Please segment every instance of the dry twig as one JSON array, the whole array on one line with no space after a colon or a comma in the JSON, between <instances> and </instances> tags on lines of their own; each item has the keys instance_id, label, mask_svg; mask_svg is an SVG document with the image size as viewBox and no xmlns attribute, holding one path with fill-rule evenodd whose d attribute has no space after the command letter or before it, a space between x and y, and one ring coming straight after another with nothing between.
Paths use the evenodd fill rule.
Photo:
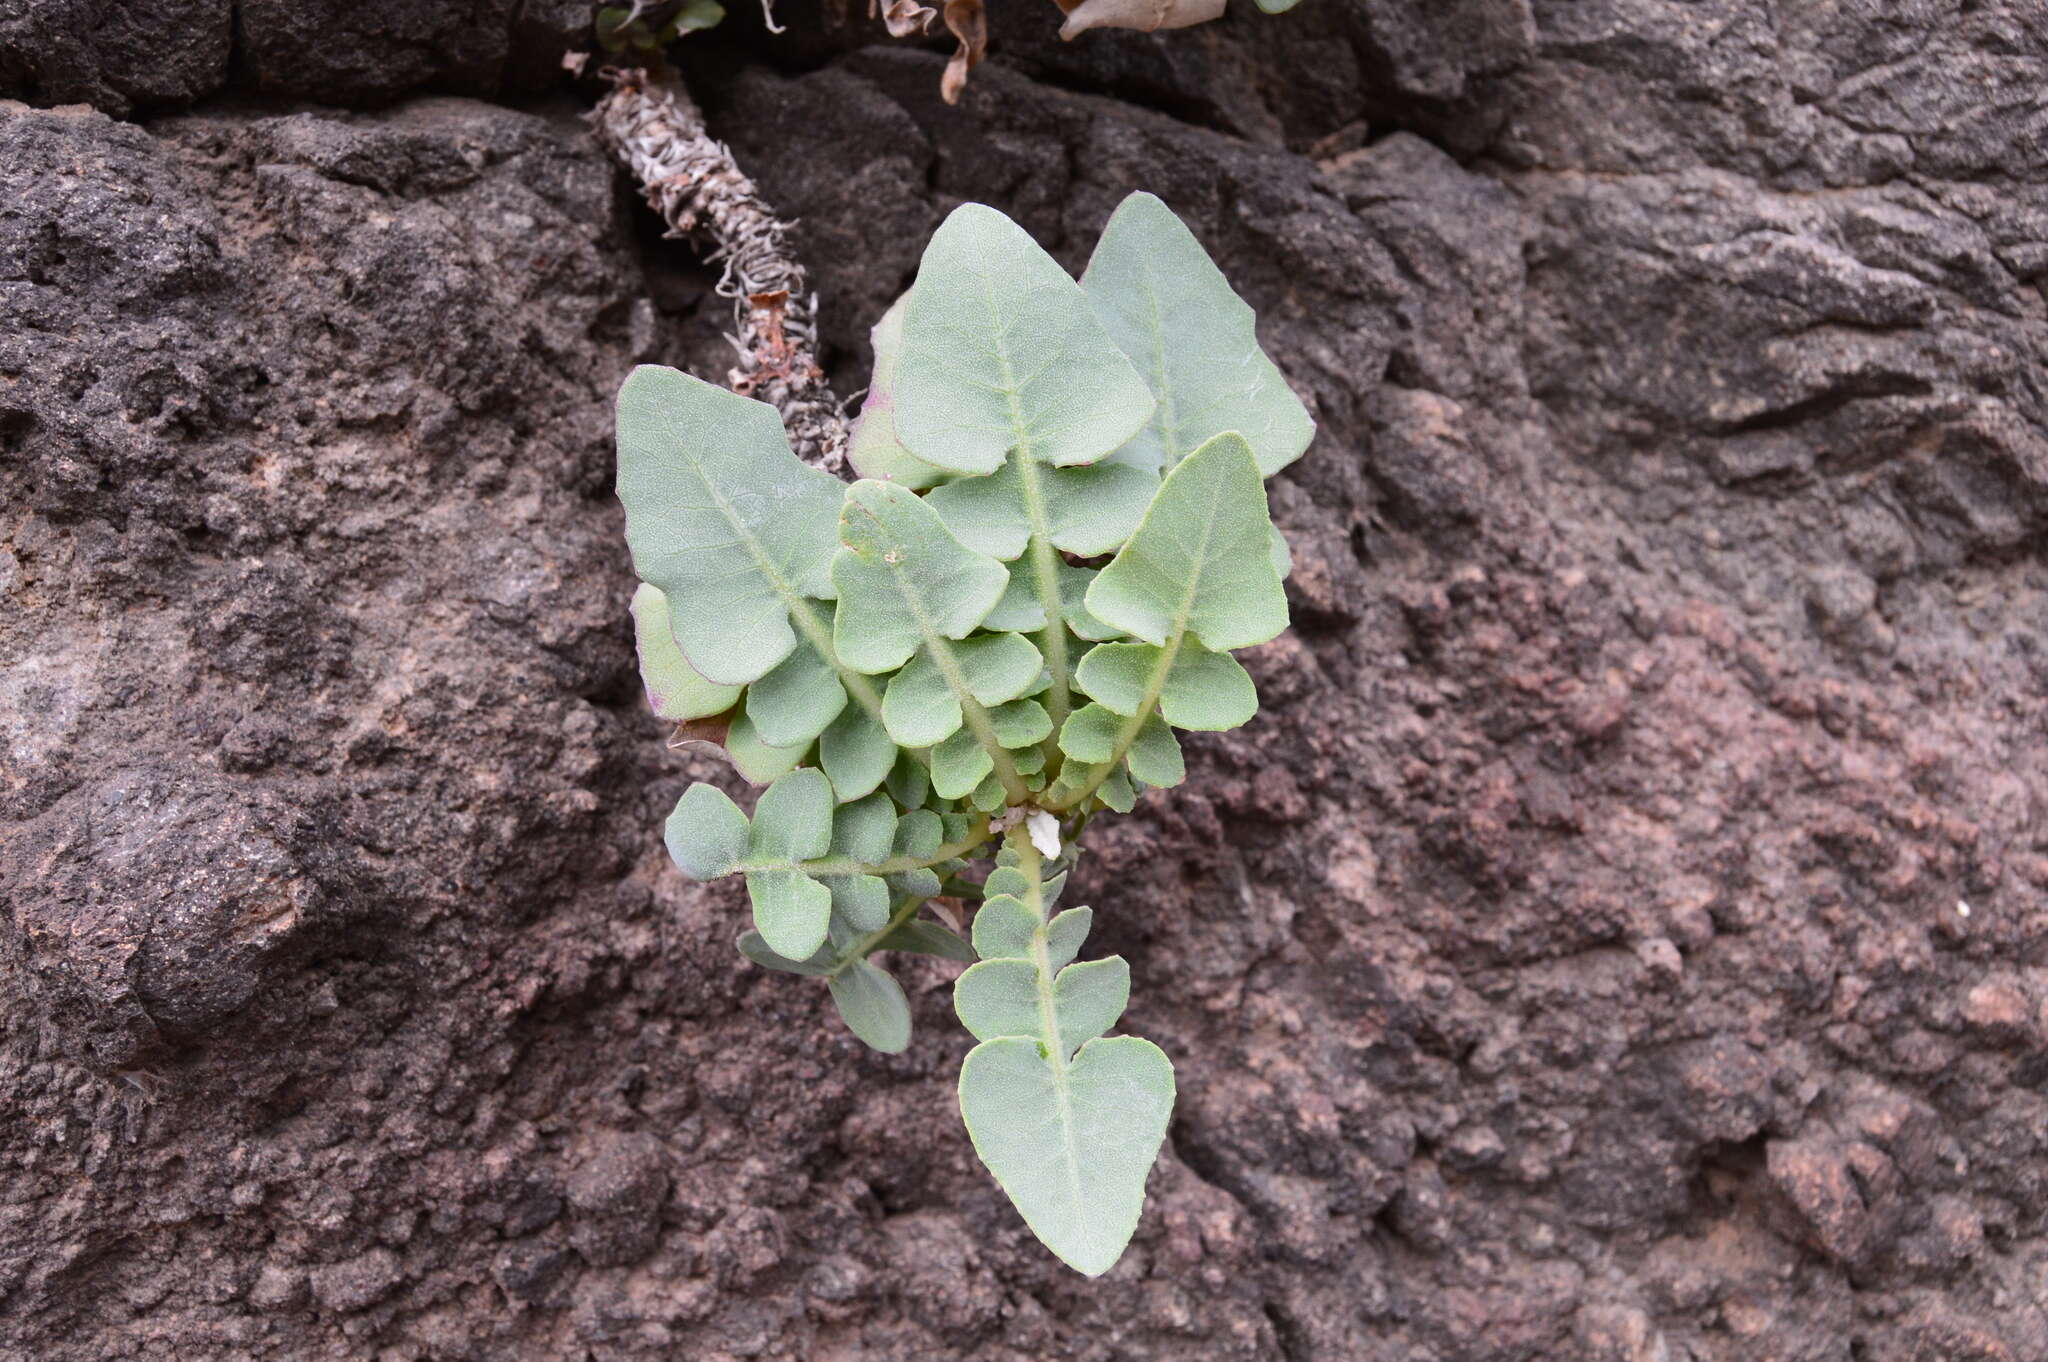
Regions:
<instances>
[{"instance_id":1,"label":"dry twig","mask_svg":"<svg viewBox=\"0 0 2048 1362\"><path fill-rule=\"evenodd\" d=\"M807 292L805 271L790 252L786 238L790 225L778 219L724 145L709 137L701 114L679 84L655 81L638 69L613 73L614 89L592 114L597 135L637 179L647 201L669 225L669 236L707 236L715 246L706 259L724 262L718 293L733 300L736 333L728 336L739 356L727 384L738 392L770 402L780 412L799 458L812 465L844 477L846 425L839 403L816 360L815 295Z\"/></svg>"}]
</instances>

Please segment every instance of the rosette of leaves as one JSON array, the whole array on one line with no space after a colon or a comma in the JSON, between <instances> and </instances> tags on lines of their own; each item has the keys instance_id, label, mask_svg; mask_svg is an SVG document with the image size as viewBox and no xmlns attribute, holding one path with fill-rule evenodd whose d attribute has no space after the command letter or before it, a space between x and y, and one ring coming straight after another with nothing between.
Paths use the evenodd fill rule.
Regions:
<instances>
[{"instance_id":1,"label":"rosette of leaves","mask_svg":"<svg viewBox=\"0 0 2048 1362\"><path fill-rule=\"evenodd\" d=\"M954 211L930 242L913 287L875 327L875 378L848 451L861 479L848 486L797 461L771 408L663 367L638 368L619 394L619 490L640 588L633 611L643 675L656 714L721 741L740 777L763 788L750 813L709 783L685 791L665 829L674 862L692 879L743 876L754 918L738 949L767 969L822 978L851 1032L884 1053L909 1045L912 1009L880 957L911 951L962 962L954 1009L976 1042L960 1069L959 1102L975 1149L1043 1243L1091 1276L1114 1265L1133 1231L1174 1100L1172 1064L1150 1041L1112 1033L1128 999L1131 970L1121 957L1081 961L1092 911L1057 906L1087 820L1185 778L1181 732L1234 729L1255 716L1255 687L1234 654L1286 628L1285 547L1270 523L1264 480L1304 452L1313 423L1255 340L1253 317L1191 234L1157 198L1139 193L1118 208L1078 282L1001 213L973 203ZM971 931L953 928L971 903Z\"/></svg>"}]
</instances>

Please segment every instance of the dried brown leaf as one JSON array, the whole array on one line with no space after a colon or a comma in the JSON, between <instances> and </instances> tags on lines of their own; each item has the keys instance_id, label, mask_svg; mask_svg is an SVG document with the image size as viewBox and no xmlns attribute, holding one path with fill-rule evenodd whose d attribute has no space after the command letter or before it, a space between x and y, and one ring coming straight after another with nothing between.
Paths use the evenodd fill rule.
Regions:
<instances>
[{"instance_id":1,"label":"dried brown leaf","mask_svg":"<svg viewBox=\"0 0 2048 1362\"><path fill-rule=\"evenodd\" d=\"M987 44L987 25L982 0L945 0L943 11L946 25L959 42L959 47L949 61L941 80L941 97L949 104L957 103L970 72L984 57Z\"/></svg>"},{"instance_id":2,"label":"dried brown leaf","mask_svg":"<svg viewBox=\"0 0 2048 1362\"><path fill-rule=\"evenodd\" d=\"M1220 18L1225 11L1225 0L1083 0L1070 6L1063 0L1057 0L1068 16L1060 31L1062 39L1071 40L1082 32L1097 28L1124 28L1147 32L1186 27Z\"/></svg>"},{"instance_id":3,"label":"dried brown leaf","mask_svg":"<svg viewBox=\"0 0 2048 1362\"><path fill-rule=\"evenodd\" d=\"M938 16L938 11L915 0L888 0L880 6L880 16L891 37L902 38L928 32ZM876 17L878 0L869 0L869 18Z\"/></svg>"}]
</instances>

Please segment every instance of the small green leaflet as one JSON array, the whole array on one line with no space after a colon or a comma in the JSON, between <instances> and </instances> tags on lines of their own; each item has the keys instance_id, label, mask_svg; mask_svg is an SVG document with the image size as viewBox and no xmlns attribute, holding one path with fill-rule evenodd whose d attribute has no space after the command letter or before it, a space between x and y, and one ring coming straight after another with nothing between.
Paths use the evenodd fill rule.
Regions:
<instances>
[{"instance_id":1,"label":"small green leaflet","mask_svg":"<svg viewBox=\"0 0 2048 1362\"><path fill-rule=\"evenodd\" d=\"M1189 632L1212 651L1222 652L1266 642L1287 628L1288 616L1284 591L1270 555L1270 521L1263 482L1248 446L1240 435L1219 434L1171 470L1135 533L1087 589L1086 608L1096 619L1160 647Z\"/></svg>"},{"instance_id":2,"label":"small green leaflet","mask_svg":"<svg viewBox=\"0 0 2048 1362\"><path fill-rule=\"evenodd\" d=\"M824 731L818 743L820 763L832 785L837 799L843 803L859 799L875 791L887 776L898 757L898 746L880 724L857 705L847 705Z\"/></svg>"},{"instance_id":3,"label":"small green leaflet","mask_svg":"<svg viewBox=\"0 0 2048 1362\"><path fill-rule=\"evenodd\" d=\"M747 856L743 864L757 929L771 950L791 960L807 959L824 943L833 902L829 888L797 867L800 862L824 858L830 849L834 823L832 791L821 771L803 767L780 778L762 794L756 806Z\"/></svg>"},{"instance_id":4,"label":"small green leaflet","mask_svg":"<svg viewBox=\"0 0 2048 1362\"><path fill-rule=\"evenodd\" d=\"M1002 560L1015 559L1026 550L1034 525L1027 475L1035 487L1048 536L1055 548L1084 557L1112 553L1129 538L1160 485L1154 475L1123 464L1100 464L1071 468L1043 468L1030 475L1022 468L1023 452L1014 450L999 470L986 476L962 478L935 489L926 497L957 537Z\"/></svg>"},{"instance_id":5,"label":"small green leaflet","mask_svg":"<svg viewBox=\"0 0 2048 1362\"><path fill-rule=\"evenodd\" d=\"M970 202L954 210L929 243L907 303L892 409L896 436L919 460L958 472L983 475L997 471L1013 448L1045 463L1064 466L1096 462L1142 429L1156 406L1143 380L1097 321L1078 284L1019 227L994 209Z\"/></svg>"},{"instance_id":6,"label":"small green leaflet","mask_svg":"<svg viewBox=\"0 0 2048 1362\"><path fill-rule=\"evenodd\" d=\"M626 511L626 536L637 574L676 602L688 603L671 618L675 640L692 667L710 682L733 685L754 681L787 656L797 643L791 609L808 609L804 599L834 596L830 573L843 484L795 459L775 409L662 366L641 366L627 379L618 397L618 495Z\"/></svg>"},{"instance_id":7,"label":"small green leaflet","mask_svg":"<svg viewBox=\"0 0 2048 1362\"><path fill-rule=\"evenodd\" d=\"M847 693L833 664L821 655L809 639L802 639L784 660L746 688L746 715L761 742L774 748L806 745L819 736L848 705Z\"/></svg>"},{"instance_id":8,"label":"small green leaflet","mask_svg":"<svg viewBox=\"0 0 2048 1362\"><path fill-rule=\"evenodd\" d=\"M1116 459L1154 473L1169 469L1202 444L1227 430L1242 433L1264 475L1270 476L1298 458L1312 439L1314 424L1277 369L1258 347L1253 310L1242 301L1187 227L1155 196L1141 192L1127 196L1107 224L1081 281L1096 314L1113 339L1144 375L1157 402L1157 412L1142 432L1117 452Z\"/></svg>"},{"instance_id":9,"label":"small green leaflet","mask_svg":"<svg viewBox=\"0 0 2048 1362\"><path fill-rule=\"evenodd\" d=\"M1123 717L1136 717L1152 695L1167 722L1184 729L1218 731L1239 727L1257 712L1256 690L1248 674L1229 654L1211 653L1189 639L1173 652L1148 644L1116 643L1098 645L1085 655L1076 670L1076 684L1103 707Z\"/></svg>"},{"instance_id":10,"label":"small green leaflet","mask_svg":"<svg viewBox=\"0 0 2048 1362\"><path fill-rule=\"evenodd\" d=\"M980 625L1008 588L1008 573L998 561L961 544L924 500L905 487L865 480L848 487L838 527L843 546L831 562L831 576L841 597L834 624L834 645L841 659L856 671L873 674L896 670L927 640L960 640Z\"/></svg>"},{"instance_id":11,"label":"small green leaflet","mask_svg":"<svg viewBox=\"0 0 2048 1362\"><path fill-rule=\"evenodd\" d=\"M723 713L740 700L742 687L717 685L704 679L687 662L672 635L669 605L665 593L644 581L638 586L630 603L641 675L652 713L667 721L680 722Z\"/></svg>"}]
</instances>

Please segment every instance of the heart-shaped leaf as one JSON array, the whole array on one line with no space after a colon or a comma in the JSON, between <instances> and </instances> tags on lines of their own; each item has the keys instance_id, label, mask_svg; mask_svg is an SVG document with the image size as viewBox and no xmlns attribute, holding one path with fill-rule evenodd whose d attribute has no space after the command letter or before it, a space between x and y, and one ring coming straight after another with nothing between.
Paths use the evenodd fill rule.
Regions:
<instances>
[{"instance_id":1,"label":"heart-shaped leaf","mask_svg":"<svg viewBox=\"0 0 2048 1362\"><path fill-rule=\"evenodd\" d=\"M1136 1036L1089 1040L1068 1063L1042 1053L1040 1040L1008 1035L979 1043L963 1063L959 1087L962 1113L976 1151L1037 1237L1068 1265L1089 1276L1102 1275L1120 1259L1142 1212L1146 1179L1165 1134L1176 1094L1171 1063L1158 1047Z\"/></svg>"}]
</instances>

